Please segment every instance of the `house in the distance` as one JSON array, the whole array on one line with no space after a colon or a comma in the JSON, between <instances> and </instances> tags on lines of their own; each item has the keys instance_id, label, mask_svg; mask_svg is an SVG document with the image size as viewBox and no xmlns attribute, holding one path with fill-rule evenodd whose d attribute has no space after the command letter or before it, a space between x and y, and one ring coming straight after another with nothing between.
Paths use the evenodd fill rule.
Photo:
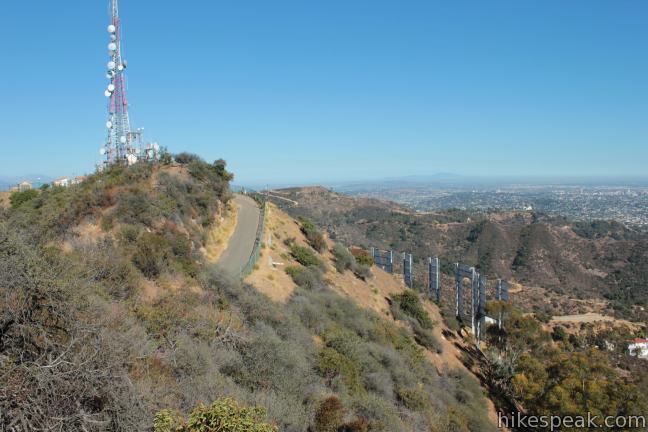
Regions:
<instances>
[{"instance_id":1,"label":"house in the distance","mask_svg":"<svg viewBox=\"0 0 648 432\"><path fill-rule=\"evenodd\" d=\"M12 187L11 187L9 191L12 192L21 192L26 191L32 189L32 184L26 181L24 181Z\"/></svg>"},{"instance_id":2,"label":"house in the distance","mask_svg":"<svg viewBox=\"0 0 648 432\"><path fill-rule=\"evenodd\" d=\"M82 183L86 178L86 176L77 176L73 178L70 183L72 185L74 185Z\"/></svg>"},{"instance_id":3,"label":"house in the distance","mask_svg":"<svg viewBox=\"0 0 648 432\"><path fill-rule=\"evenodd\" d=\"M629 354L636 357L644 359L648 359L648 339L636 338L629 342L628 348Z\"/></svg>"},{"instance_id":4,"label":"house in the distance","mask_svg":"<svg viewBox=\"0 0 648 432\"><path fill-rule=\"evenodd\" d=\"M67 177L62 177L57 179L52 182L53 186L66 187L68 187L70 184L70 179Z\"/></svg>"}]
</instances>

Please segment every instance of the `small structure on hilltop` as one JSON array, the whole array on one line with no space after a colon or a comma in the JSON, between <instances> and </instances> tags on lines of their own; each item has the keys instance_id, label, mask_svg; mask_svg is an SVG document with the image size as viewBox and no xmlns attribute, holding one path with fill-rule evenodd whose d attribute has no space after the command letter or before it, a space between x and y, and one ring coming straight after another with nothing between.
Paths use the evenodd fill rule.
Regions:
<instances>
[{"instance_id":1,"label":"small structure on hilltop","mask_svg":"<svg viewBox=\"0 0 648 432\"><path fill-rule=\"evenodd\" d=\"M11 187L9 190L11 192L22 192L33 189L32 188L32 184L30 182L24 181L16 185Z\"/></svg>"},{"instance_id":2,"label":"small structure on hilltop","mask_svg":"<svg viewBox=\"0 0 648 432\"><path fill-rule=\"evenodd\" d=\"M102 170L107 166L113 164L121 164L132 165L139 161L158 161L160 154L160 146L156 143L143 144L143 128L132 130L130 122L126 92L125 70L128 62L122 57L122 42L121 23L119 15L118 0L111 0L111 23L107 29L110 36L108 47L109 60L107 64L106 78L110 79L104 94L108 99L108 118L105 124L108 131L106 141L100 149L100 153L105 159L98 169Z\"/></svg>"},{"instance_id":3,"label":"small structure on hilltop","mask_svg":"<svg viewBox=\"0 0 648 432\"><path fill-rule=\"evenodd\" d=\"M66 187L70 186L70 179L67 177L62 177L57 179L52 182L53 186L58 187Z\"/></svg>"},{"instance_id":4,"label":"small structure on hilltop","mask_svg":"<svg viewBox=\"0 0 648 432\"><path fill-rule=\"evenodd\" d=\"M629 342L628 349L629 355L639 358L644 359L648 359L648 339L636 338Z\"/></svg>"}]
</instances>

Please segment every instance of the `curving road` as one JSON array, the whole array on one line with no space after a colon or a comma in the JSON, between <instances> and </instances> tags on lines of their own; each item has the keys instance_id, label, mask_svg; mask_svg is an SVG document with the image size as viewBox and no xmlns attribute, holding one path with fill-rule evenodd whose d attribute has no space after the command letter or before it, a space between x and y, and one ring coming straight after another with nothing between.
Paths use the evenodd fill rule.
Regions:
<instances>
[{"instance_id":1,"label":"curving road","mask_svg":"<svg viewBox=\"0 0 648 432\"><path fill-rule=\"evenodd\" d=\"M229 241L228 246L219 259L217 264L224 272L233 277L238 277L240 271L247 262L253 251L256 237L260 214L260 210L256 202L249 197L237 194L234 199L239 209L235 230Z\"/></svg>"}]
</instances>

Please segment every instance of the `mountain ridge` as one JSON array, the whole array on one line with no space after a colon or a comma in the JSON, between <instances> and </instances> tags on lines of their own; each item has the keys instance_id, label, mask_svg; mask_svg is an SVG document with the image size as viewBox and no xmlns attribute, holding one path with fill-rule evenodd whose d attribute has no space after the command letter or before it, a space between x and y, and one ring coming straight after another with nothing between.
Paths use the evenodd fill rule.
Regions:
<instances>
[{"instance_id":1,"label":"mountain ridge","mask_svg":"<svg viewBox=\"0 0 648 432\"><path fill-rule=\"evenodd\" d=\"M640 251L648 247L648 236L627 228L620 224L606 221L580 222L528 212L477 212L453 210L418 213L401 205L374 199L349 197L321 187L276 190L272 192L296 201L299 205L292 205L287 201L273 201L293 216L311 218L323 227L332 238L366 248L374 247L414 253L419 276L425 273L423 260L429 256L439 256L445 263L445 271L451 273L451 264L459 261L475 266L491 279L500 278L520 283L537 290L524 291L521 304L530 310L542 310L553 315L590 312L601 312L641 322L645 319L644 312L634 306L648 300L640 284L648 279L648 268ZM603 301L607 305L602 309L582 309L582 303L568 300L590 298ZM550 302L536 296L538 289L551 297Z\"/></svg>"}]
</instances>

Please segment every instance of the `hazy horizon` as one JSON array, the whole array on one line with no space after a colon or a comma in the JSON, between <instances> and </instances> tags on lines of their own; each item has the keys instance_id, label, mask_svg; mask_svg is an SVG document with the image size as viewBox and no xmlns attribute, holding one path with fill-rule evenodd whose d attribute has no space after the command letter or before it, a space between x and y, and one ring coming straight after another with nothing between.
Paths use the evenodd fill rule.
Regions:
<instances>
[{"instance_id":1,"label":"hazy horizon","mask_svg":"<svg viewBox=\"0 0 648 432\"><path fill-rule=\"evenodd\" d=\"M267 186L271 188L280 188L322 186L330 188L360 186L409 187L428 187L432 188L461 187L492 187L531 186L616 187L648 187L648 176L548 176L475 176L447 173L441 173L443 177L437 177L437 174L376 178L330 180L322 179L297 179L293 181L266 181L260 180L256 181L240 182L235 178L233 183L240 187L247 187L261 190Z\"/></svg>"},{"instance_id":2,"label":"hazy horizon","mask_svg":"<svg viewBox=\"0 0 648 432\"><path fill-rule=\"evenodd\" d=\"M436 187L440 188L455 187L477 187L544 186L570 186L629 187L648 187L648 175L640 176L524 176L498 176L494 175L486 176L476 176L454 173L434 173L432 174L416 174L412 175L351 179L318 179L310 178L296 179L292 181L262 180L238 181L235 174L233 184L238 187L252 188L258 190L268 187L273 188L305 187L310 186L322 186L330 188L360 186L409 187ZM58 177L78 175L83 173L62 174L57 176L41 174L32 174L12 176L0 175L0 190L6 189L24 180L32 182L39 182L48 183Z\"/></svg>"}]
</instances>

